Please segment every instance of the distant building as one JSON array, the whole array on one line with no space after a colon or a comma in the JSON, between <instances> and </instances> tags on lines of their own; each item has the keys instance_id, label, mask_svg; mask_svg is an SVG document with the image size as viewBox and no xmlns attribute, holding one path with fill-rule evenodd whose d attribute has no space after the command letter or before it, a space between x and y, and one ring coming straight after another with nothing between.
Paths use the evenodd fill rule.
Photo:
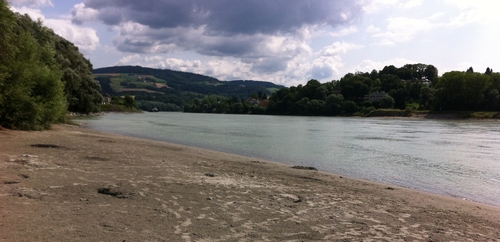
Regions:
<instances>
[{"instance_id":1,"label":"distant building","mask_svg":"<svg viewBox=\"0 0 500 242\"><path fill-rule=\"evenodd\" d=\"M246 100L247 104L252 105L266 107L269 105L269 100L267 99L260 99L250 98Z\"/></svg>"},{"instance_id":2,"label":"distant building","mask_svg":"<svg viewBox=\"0 0 500 242\"><path fill-rule=\"evenodd\" d=\"M364 100L371 101L369 102L377 101L387 96L388 94L383 91L375 91L377 92L373 92L364 96Z\"/></svg>"},{"instance_id":3,"label":"distant building","mask_svg":"<svg viewBox=\"0 0 500 242\"><path fill-rule=\"evenodd\" d=\"M111 96L109 94L105 93L101 96L103 96L103 104L110 104L111 102Z\"/></svg>"}]
</instances>

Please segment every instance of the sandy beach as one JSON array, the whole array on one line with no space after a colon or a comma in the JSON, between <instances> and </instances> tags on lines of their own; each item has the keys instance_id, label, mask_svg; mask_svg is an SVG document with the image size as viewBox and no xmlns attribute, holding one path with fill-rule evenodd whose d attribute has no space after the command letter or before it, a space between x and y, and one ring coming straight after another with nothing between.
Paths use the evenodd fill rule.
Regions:
<instances>
[{"instance_id":1,"label":"sandy beach","mask_svg":"<svg viewBox=\"0 0 500 242\"><path fill-rule=\"evenodd\" d=\"M446 197L389 185L359 180L314 170L302 169L262 160L178 145L105 133L71 125L56 125L52 130L39 132L0 130L0 241L391 241L500 241L500 208L451 197Z\"/></svg>"}]
</instances>

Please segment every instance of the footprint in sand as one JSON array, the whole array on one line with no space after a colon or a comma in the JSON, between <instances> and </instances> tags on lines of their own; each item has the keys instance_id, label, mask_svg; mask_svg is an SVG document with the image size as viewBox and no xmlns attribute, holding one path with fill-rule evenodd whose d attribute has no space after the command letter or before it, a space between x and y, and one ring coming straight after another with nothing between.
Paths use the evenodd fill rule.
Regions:
<instances>
[{"instance_id":1,"label":"footprint in sand","mask_svg":"<svg viewBox=\"0 0 500 242\"><path fill-rule=\"evenodd\" d=\"M186 227L191 225L192 223L190 218L187 218L186 221L184 221L181 225L182 227Z\"/></svg>"},{"instance_id":2,"label":"footprint in sand","mask_svg":"<svg viewBox=\"0 0 500 242\"><path fill-rule=\"evenodd\" d=\"M178 213L175 211L171 209L168 209L169 212L175 215L176 218L179 219L183 217Z\"/></svg>"}]
</instances>

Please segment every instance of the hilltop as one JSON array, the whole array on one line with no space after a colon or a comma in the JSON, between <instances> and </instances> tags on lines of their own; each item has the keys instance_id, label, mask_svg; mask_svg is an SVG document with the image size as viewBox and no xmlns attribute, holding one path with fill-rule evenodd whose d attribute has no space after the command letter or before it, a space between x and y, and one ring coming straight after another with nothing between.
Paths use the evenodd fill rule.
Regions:
<instances>
[{"instance_id":1,"label":"hilltop","mask_svg":"<svg viewBox=\"0 0 500 242\"><path fill-rule=\"evenodd\" d=\"M181 107L188 102L197 98L201 99L207 96L214 95L239 99L245 99L250 97L254 94L260 93L270 95L276 91L285 87L270 82L247 80L221 81L213 77L188 72L184 72L165 69L157 69L138 66L117 66L113 67L100 68L93 71L94 77L101 84L102 92L113 96L134 95L140 109L149 110L153 105L163 111L172 111L181 110Z\"/></svg>"}]
</instances>

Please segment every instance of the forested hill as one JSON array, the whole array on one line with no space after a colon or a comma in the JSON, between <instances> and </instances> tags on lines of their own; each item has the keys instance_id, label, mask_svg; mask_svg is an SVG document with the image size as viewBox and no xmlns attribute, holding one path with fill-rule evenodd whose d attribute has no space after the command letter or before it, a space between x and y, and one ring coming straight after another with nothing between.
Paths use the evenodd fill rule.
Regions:
<instances>
[{"instance_id":1,"label":"forested hill","mask_svg":"<svg viewBox=\"0 0 500 242\"><path fill-rule=\"evenodd\" d=\"M157 69L138 66L115 66L96 69L93 72L94 75L105 74L123 74L143 76L152 76L165 81L168 87L182 91L192 91L203 94L223 94L232 95L236 94L237 96L246 97L258 92L267 89L271 89L269 94L276 90L285 87L270 82L247 80L221 81L215 78L203 75L188 72L184 72L165 69ZM250 92L255 90L256 92L248 93Z\"/></svg>"},{"instance_id":2,"label":"forested hill","mask_svg":"<svg viewBox=\"0 0 500 242\"><path fill-rule=\"evenodd\" d=\"M11 12L7 0L0 0L0 126L13 129L37 130L50 128L51 124L65 121L67 112L87 113L99 111L99 106L102 101L99 84L94 81L92 74L92 64L82 55L74 44L58 35L51 29L44 26L42 20L34 21L27 15Z\"/></svg>"},{"instance_id":3,"label":"forested hill","mask_svg":"<svg viewBox=\"0 0 500 242\"><path fill-rule=\"evenodd\" d=\"M111 67L100 68L93 70L93 74L104 74L115 73L124 74L147 75L152 75L170 82L182 84L183 83L201 83L205 82L210 83L215 83L220 81L211 77L193 73L177 71L169 70L163 70L159 69L149 68L138 66L115 66Z\"/></svg>"},{"instance_id":4,"label":"forested hill","mask_svg":"<svg viewBox=\"0 0 500 242\"><path fill-rule=\"evenodd\" d=\"M96 69L93 71L94 77L101 84L102 92L114 96L121 96L129 94L134 96L139 108L146 110L153 108L157 108L161 111L182 111L185 104L195 99L202 99L208 96L217 96L239 100L248 98L259 93L269 95L284 87L270 82L245 80L227 81L221 81L215 78L203 75L193 73L162 69L158 69L135 66L117 66Z\"/></svg>"}]
</instances>

